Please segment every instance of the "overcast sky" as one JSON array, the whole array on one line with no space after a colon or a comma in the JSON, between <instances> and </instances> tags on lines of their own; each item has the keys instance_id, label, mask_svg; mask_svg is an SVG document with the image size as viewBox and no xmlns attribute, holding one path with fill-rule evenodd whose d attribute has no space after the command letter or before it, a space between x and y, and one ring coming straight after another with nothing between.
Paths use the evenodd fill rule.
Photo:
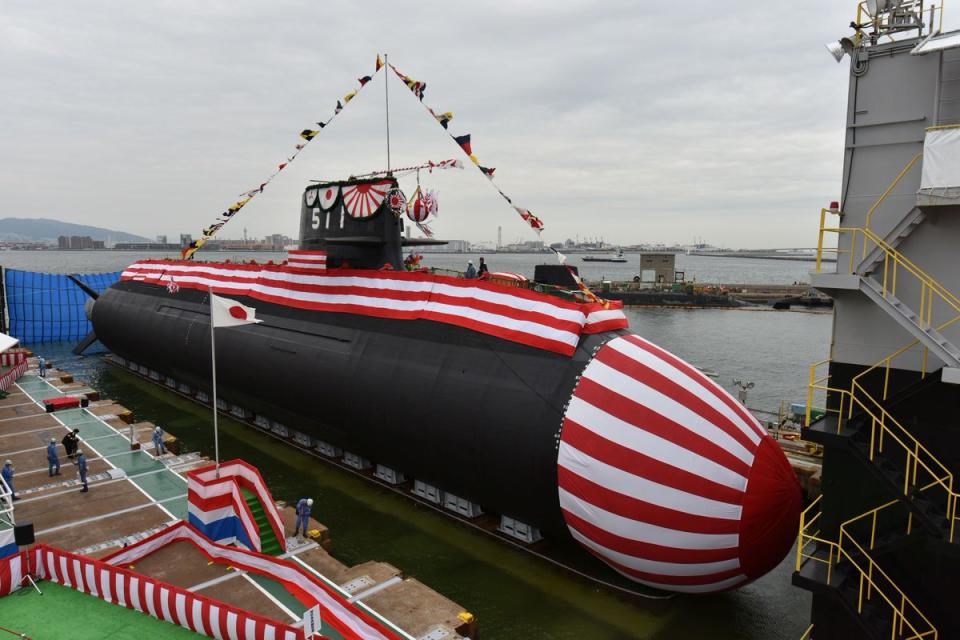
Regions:
<instances>
[{"instance_id":1,"label":"overcast sky","mask_svg":"<svg viewBox=\"0 0 960 640\"><path fill-rule=\"evenodd\" d=\"M727 247L814 246L819 208L839 194L848 67L834 63L823 43L847 34L855 2L813 0L801 4L780 2L517 2L101 2L0 0L0 217L49 217L148 235L198 233L245 190L256 186L294 150L299 131L330 115L337 100L357 86L357 77L372 73L378 50L408 75L428 83L424 104L455 113L450 132L473 135L473 150L507 194L545 220L544 241L601 236L614 243L703 241ZM220 232L222 237L298 232L299 198L309 179L336 179L385 167L383 72L268 188ZM501 225L505 242L537 238L468 161L465 170L424 176L423 183L440 191L440 215L434 226L439 236L493 242ZM389 78L393 165L464 156L397 78Z\"/></svg>"}]
</instances>

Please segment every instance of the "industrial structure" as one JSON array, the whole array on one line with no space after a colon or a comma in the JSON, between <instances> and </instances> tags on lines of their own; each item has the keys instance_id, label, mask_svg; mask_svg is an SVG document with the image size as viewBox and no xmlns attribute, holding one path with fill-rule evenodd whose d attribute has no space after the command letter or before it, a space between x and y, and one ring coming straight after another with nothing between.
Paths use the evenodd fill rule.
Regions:
<instances>
[{"instance_id":1,"label":"industrial structure","mask_svg":"<svg viewBox=\"0 0 960 640\"><path fill-rule=\"evenodd\" d=\"M870 0L858 6L853 35L827 47L840 63L848 55L850 71L841 198L821 211L818 262L811 284L835 299L831 358L811 366L804 438L824 445L822 497L805 511L800 526L794 583L813 592L811 624L804 637L819 640L865 638L960 638L955 594L960 567L960 533L957 522L960 437L953 414L960 399L960 307L957 250L960 234L960 32L941 33L942 6L919 0L895 1ZM828 415L811 423L810 409L825 393ZM836 264L823 261L836 251Z\"/></svg>"}]
</instances>

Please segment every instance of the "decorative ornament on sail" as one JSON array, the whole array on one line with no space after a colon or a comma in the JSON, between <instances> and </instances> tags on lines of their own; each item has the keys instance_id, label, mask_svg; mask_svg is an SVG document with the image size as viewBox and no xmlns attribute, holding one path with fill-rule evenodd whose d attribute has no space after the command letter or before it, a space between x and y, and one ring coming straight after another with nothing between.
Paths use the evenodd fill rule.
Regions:
<instances>
[{"instance_id":1,"label":"decorative ornament on sail","mask_svg":"<svg viewBox=\"0 0 960 640\"><path fill-rule=\"evenodd\" d=\"M388 204L393 214L398 217L406 210L406 198L402 191L398 188L390 189L390 191L387 198Z\"/></svg>"},{"instance_id":2,"label":"decorative ornament on sail","mask_svg":"<svg viewBox=\"0 0 960 640\"><path fill-rule=\"evenodd\" d=\"M436 192L431 190L425 191L418 186L412 197L407 204L407 217L412 221L418 224L424 223L432 215L436 216L438 208L438 201Z\"/></svg>"},{"instance_id":3,"label":"decorative ornament on sail","mask_svg":"<svg viewBox=\"0 0 960 640\"><path fill-rule=\"evenodd\" d=\"M340 193L340 187L335 185L322 188L318 190L318 204L323 211L329 211L336 203Z\"/></svg>"},{"instance_id":4,"label":"decorative ornament on sail","mask_svg":"<svg viewBox=\"0 0 960 640\"><path fill-rule=\"evenodd\" d=\"M346 186L342 188L343 202L344 208L350 216L356 219L370 218L381 206L393 181L382 181Z\"/></svg>"}]
</instances>

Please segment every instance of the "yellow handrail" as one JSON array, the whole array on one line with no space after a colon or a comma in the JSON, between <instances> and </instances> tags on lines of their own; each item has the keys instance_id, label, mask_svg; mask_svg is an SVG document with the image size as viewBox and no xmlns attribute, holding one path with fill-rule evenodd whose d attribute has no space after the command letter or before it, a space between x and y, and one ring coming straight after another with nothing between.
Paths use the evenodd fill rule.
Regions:
<instances>
[{"instance_id":1,"label":"yellow handrail","mask_svg":"<svg viewBox=\"0 0 960 640\"><path fill-rule=\"evenodd\" d=\"M802 635L799 640L812 640L812 632L815 624L810 624L807 628Z\"/></svg>"},{"instance_id":2,"label":"yellow handrail","mask_svg":"<svg viewBox=\"0 0 960 640\"><path fill-rule=\"evenodd\" d=\"M797 545L796 571L800 571L805 559L827 564L827 586L831 585L834 566L842 560L847 562L856 573L858 580L857 611L862 612L864 603L877 595L890 607L893 615L891 622L891 638L920 639L929 638L933 640L938 639L938 631L929 620L886 573L873 561L866 549L856 541L845 526L890 505L886 505L841 525L839 541L834 542L821 537L819 530L811 531L818 521L821 514L818 509L814 516L811 511L818 508L822 495L802 512ZM827 560L817 556L806 549L813 543L820 543L828 549ZM805 631L805 637L809 637L812 625ZM910 635L903 635L905 627Z\"/></svg>"},{"instance_id":3,"label":"yellow handrail","mask_svg":"<svg viewBox=\"0 0 960 640\"><path fill-rule=\"evenodd\" d=\"M828 386L829 375L817 378L816 369L827 361L811 364L808 389L807 424L811 422L810 409L812 405L814 390L835 394L839 399L839 407L831 409L828 403L826 412L838 414L837 434L842 433L845 420L853 416L854 404L860 409L870 421L870 436L868 454L871 461L886 448L893 446L902 450L905 461L905 476L902 491L908 497L920 481L924 483L923 491L937 485L944 491L945 515L950 524L949 539L952 543L956 534L956 522L960 517L957 512L960 505L960 495L954 489L954 477L951 471L901 424L856 380L852 382L850 390Z\"/></svg>"},{"instance_id":4,"label":"yellow handrail","mask_svg":"<svg viewBox=\"0 0 960 640\"><path fill-rule=\"evenodd\" d=\"M822 273L823 252L850 253L849 274L856 274L855 258L857 246L862 246L862 252L864 256L868 253L871 243L880 249L883 254L884 267L882 273L883 295L896 295L897 272L902 268L922 283L922 297L934 293L958 313L960 313L960 299L949 290L870 230L857 227L827 227L821 224L815 273ZM851 249L823 248L823 233L835 233L839 236L847 233L851 236ZM821 222L825 223L825 214L831 211L824 208L821 212ZM920 302L923 310L924 301ZM928 307L926 312L931 313Z\"/></svg>"},{"instance_id":5,"label":"yellow handrail","mask_svg":"<svg viewBox=\"0 0 960 640\"><path fill-rule=\"evenodd\" d=\"M865 228L869 229L872 216L874 212L887 197L897 185L900 181L910 170L923 155L922 151L911 158L902 170L894 179L883 193L867 212L865 219Z\"/></svg>"}]
</instances>

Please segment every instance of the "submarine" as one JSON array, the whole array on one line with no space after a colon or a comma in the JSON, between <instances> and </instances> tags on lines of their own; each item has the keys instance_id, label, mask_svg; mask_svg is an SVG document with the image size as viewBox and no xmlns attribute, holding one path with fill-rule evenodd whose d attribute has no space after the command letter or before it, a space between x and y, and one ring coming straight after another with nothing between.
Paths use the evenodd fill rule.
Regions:
<instances>
[{"instance_id":1,"label":"submarine","mask_svg":"<svg viewBox=\"0 0 960 640\"><path fill-rule=\"evenodd\" d=\"M765 574L782 560L795 540L802 500L800 487L782 450L741 403L694 367L629 330L621 304L584 295L566 265L540 265L533 280L472 279L441 269L404 268L404 249L436 240L404 238L404 211L396 177L389 173L380 176L309 184L301 197L299 246L282 264L222 263L193 260L141 260L124 269L120 280L103 292L89 310L96 337L117 356L197 389L211 388L210 292L254 308L259 323L217 331L218 394L225 402L286 426L311 442L397 472L404 480L454 496L473 511L501 516L501 530L575 540L583 550L634 582L665 591L707 593L735 589Z\"/></svg>"}]
</instances>

